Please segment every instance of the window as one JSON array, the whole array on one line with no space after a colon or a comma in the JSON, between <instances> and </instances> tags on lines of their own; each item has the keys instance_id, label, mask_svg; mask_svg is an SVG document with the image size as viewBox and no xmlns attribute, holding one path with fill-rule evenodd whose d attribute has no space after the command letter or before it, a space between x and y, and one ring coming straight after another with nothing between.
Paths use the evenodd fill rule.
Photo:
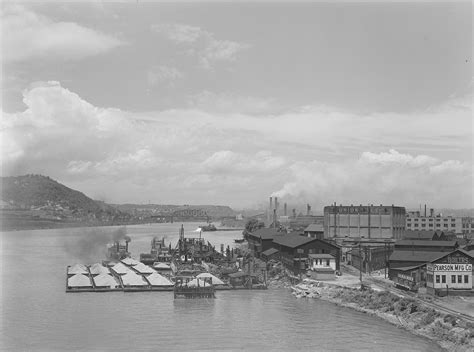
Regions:
<instances>
[{"instance_id":1,"label":"window","mask_svg":"<svg viewBox=\"0 0 474 352\"><path fill-rule=\"evenodd\" d=\"M426 227L426 224L422 224L421 227Z\"/></svg>"},{"instance_id":2,"label":"window","mask_svg":"<svg viewBox=\"0 0 474 352\"><path fill-rule=\"evenodd\" d=\"M440 275L436 275L436 283L440 283Z\"/></svg>"},{"instance_id":3,"label":"window","mask_svg":"<svg viewBox=\"0 0 474 352\"><path fill-rule=\"evenodd\" d=\"M444 227L447 228L448 228L448 224L444 224Z\"/></svg>"},{"instance_id":4,"label":"window","mask_svg":"<svg viewBox=\"0 0 474 352\"><path fill-rule=\"evenodd\" d=\"M456 275L451 275L451 283L455 284L456 282Z\"/></svg>"},{"instance_id":5,"label":"window","mask_svg":"<svg viewBox=\"0 0 474 352\"><path fill-rule=\"evenodd\" d=\"M464 283L469 283L469 276L468 275L464 275Z\"/></svg>"},{"instance_id":6,"label":"window","mask_svg":"<svg viewBox=\"0 0 474 352\"><path fill-rule=\"evenodd\" d=\"M442 283L446 283L446 275L441 275L441 277Z\"/></svg>"},{"instance_id":7,"label":"window","mask_svg":"<svg viewBox=\"0 0 474 352\"><path fill-rule=\"evenodd\" d=\"M330 266L330 261L328 258L326 261L326 265L329 266Z\"/></svg>"},{"instance_id":8,"label":"window","mask_svg":"<svg viewBox=\"0 0 474 352\"><path fill-rule=\"evenodd\" d=\"M462 275L458 275L458 283L461 284L462 282Z\"/></svg>"}]
</instances>

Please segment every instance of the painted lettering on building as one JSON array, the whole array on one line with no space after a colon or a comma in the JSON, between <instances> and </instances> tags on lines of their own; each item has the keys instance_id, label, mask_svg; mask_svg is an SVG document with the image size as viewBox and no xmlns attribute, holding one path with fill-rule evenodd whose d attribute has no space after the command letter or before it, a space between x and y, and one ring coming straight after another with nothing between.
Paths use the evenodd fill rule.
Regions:
<instances>
[{"instance_id":1,"label":"painted lettering on building","mask_svg":"<svg viewBox=\"0 0 474 352\"><path fill-rule=\"evenodd\" d=\"M467 271L472 271L472 264L434 264L432 269L434 269L431 271L464 271L469 272ZM427 270L430 270L430 267L427 267Z\"/></svg>"}]
</instances>

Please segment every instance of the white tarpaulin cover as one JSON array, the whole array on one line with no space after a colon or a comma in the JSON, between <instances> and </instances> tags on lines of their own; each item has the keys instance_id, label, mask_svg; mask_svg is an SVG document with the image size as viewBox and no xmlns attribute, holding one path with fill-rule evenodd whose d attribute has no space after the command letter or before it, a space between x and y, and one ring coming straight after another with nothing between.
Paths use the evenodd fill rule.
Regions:
<instances>
[{"instance_id":1,"label":"white tarpaulin cover","mask_svg":"<svg viewBox=\"0 0 474 352\"><path fill-rule=\"evenodd\" d=\"M153 268L161 270L171 270L171 266L165 263L154 263Z\"/></svg>"},{"instance_id":2,"label":"white tarpaulin cover","mask_svg":"<svg viewBox=\"0 0 474 352\"><path fill-rule=\"evenodd\" d=\"M92 285L88 276L81 274L75 274L75 275L69 278L68 281L68 286L71 287L92 287Z\"/></svg>"},{"instance_id":3,"label":"white tarpaulin cover","mask_svg":"<svg viewBox=\"0 0 474 352\"><path fill-rule=\"evenodd\" d=\"M68 268L68 274L87 274L88 272L86 267L82 264L76 264Z\"/></svg>"},{"instance_id":4,"label":"white tarpaulin cover","mask_svg":"<svg viewBox=\"0 0 474 352\"><path fill-rule=\"evenodd\" d=\"M152 286L173 286L174 284L169 280L165 277L157 273L150 274L152 275L147 276L147 280L149 281Z\"/></svg>"},{"instance_id":5,"label":"white tarpaulin cover","mask_svg":"<svg viewBox=\"0 0 474 352\"><path fill-rule=\"evenodd\" d=\"M136 265L135 264L134 269L141 273L146 274L150 274L156 272L153 269L146 265L142 263L140 263Z\"/></svg>"},{"instance_id":6,"label":"white tarpaulin cover","mask_svg":"<svg viewBox=\"0 0 474 352\"><path fill-rule=\"evenodd\" d=\"M118 284L116 280L109 274L100 274L93 278L96 287L107 287L114 288L118 286Z\"/></svg>"},{"instance_id":7,"label":"white tarpaulin cover","mask_svg":"<svg viewBox=\"0 0 474 352\"><path fill-rule=\"evenodd\" d=\"M125 264L118 262L120 263L115 264L112 268L117 274L125 274L130 272L130 269L124 265Z\"/></svg>"},{"instance_id":8,"label":"white tarpaulin cover","mask_svg":"<svg viewBox=\"0 0 474 352\"><path fill-rule=\"evenodd\" d=\"M224 285L225 283L221 280L215 276L209 273L202 273L198 275L197 274L197 278L212 278L212 284L215 285Z\"/></svg>"},{"instance_id":9,"label":"white tarpaulin cover","mask_svg":"<svg viewBox=\"0 0 474 352\"><path fill-rule=\"evenodd\" d=\"M90 270L91 274L95 275L102 274L109 274L110 272L110 270L99 263L96 263L92 265L91 266L89 270Z\"/></svg>"},{"instance_id":10,"label":"white tarpaulin cover","mask_svg":"<svg viewBox=\"0 0 474 352\"><path fill-rule=\"evenodd\" d=\"M128 272L128 273L122 276L122 279L124 286L146 286L147 284L144 280L141 275L138 275L132 272Z\"/></svg>"},{"instance_id":11,"label":"white tarpaulin cover","mask_svg":"<svg viewBox=\"0 0 474 352\"><path fill-rule=\"evenodd\" d=\"M122 260L122 261L124 264L133 266L139 264L140 262L132 258L128 257Z\"/></svg>"},{"instance_id":12,"label":"white tarpaulin cover","mask_svg":"<svg viewBox=\"0 0 474 352\"><path fill-rule=\"evenodd\" d=\"M198 287L196 286L203 287L207 287L211 286L209 282L204 281L203 279L195 278L187 283L187 286L190 287Z\"/></svg>"}]
</instances>

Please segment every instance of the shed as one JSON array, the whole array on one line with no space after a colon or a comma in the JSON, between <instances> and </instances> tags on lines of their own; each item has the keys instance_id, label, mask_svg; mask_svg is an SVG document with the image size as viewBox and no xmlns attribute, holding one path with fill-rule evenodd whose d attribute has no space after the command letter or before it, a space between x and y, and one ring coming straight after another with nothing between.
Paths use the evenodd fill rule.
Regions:
<instances>
[{"instance_id":1,"label":"shed","mask_svg":"<svg viewBox=\"0 0 474 352\"><path fill-rule=\"evenodd\" d=\"M313 269L312 268L311 275L312 277L317 280L334 280L335 278L335 270L330 267L317 267Z\"/></svg>"},{"instance_id":2,"label":"shed","mask_svg":"<svg viewBox=\"0 0 474 352\"><path fill-rule=\"evenodd\" d=\"M336 269L336 260L334 256L330 254L324 253L320 253L322 254L309 254L309 266L310 270L315 270L321 268L331 268L334 272Z\"/></svg>"},{"instance_id":3,"label":"shed","mask_svg":"<svg viewBox=\"0 0 474 352\"><path fill-rule=\"evenodd\" d=\"M272 259L276 259L278 257L279 251L275 248L271 248L261 253L261 258L266 261L268 261Z\"/></svg>"}]
</instances>

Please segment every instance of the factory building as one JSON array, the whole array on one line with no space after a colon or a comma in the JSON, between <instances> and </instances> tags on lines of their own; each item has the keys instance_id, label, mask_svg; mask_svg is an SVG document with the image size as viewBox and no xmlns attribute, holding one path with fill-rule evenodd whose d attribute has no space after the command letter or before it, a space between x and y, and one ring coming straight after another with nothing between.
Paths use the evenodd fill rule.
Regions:
<instances>
[{"instance_id":1,"label":"factory building","mask_svg":"<svg viewBox=\"0 0 474 352\"><path fill-rule=\"evenodd\" d=\"M418 211L412 211L407 213L406 218L406 229L414 231L423 230L432 230L448 232L452 232L459 236L474 233L474 218L470 217L444 216L441 214L435 214L433 207L430 209L428 214L425 206L424 212Z\"/></svg>"},{"instance_id":2,"label":"factory building","mask_svg":"<svg viewBox=\"0 0 474 352\"><path fill-rule=\"evenodd\" d=\"M347 206L338 205L333 205L324 207L324 236L328 239L332 239L336 241L348 238L383 239L400 239L403 235L405 228L406 212L404 207L392 206L376 206L370 205L366 206L362 205L356 206L353 205Z\"/></svg>"}]
</instances>

